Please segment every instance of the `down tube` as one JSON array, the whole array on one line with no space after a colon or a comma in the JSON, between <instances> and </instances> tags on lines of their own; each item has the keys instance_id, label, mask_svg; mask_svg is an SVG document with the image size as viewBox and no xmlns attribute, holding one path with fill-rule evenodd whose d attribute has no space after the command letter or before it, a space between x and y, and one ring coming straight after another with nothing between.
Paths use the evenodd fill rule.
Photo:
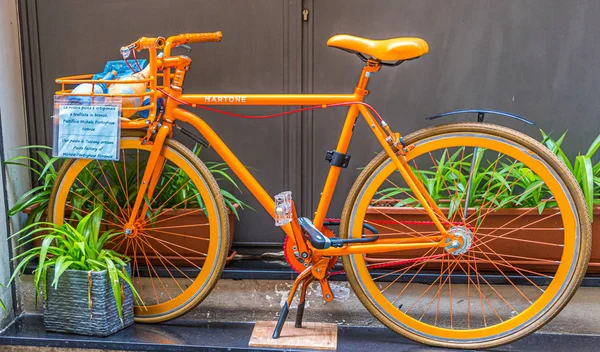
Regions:
<instances>
[{"instance_id":1,"label":"down tube","mask_svg":"<svg viewBox=\"0 0 600 352\"><path fill-rule=\"evenodd\" d=\"M264 208L268 212L270 216L274 218L275 203L271 197L245 167L209 125L196 115L180 108L175 108L173 112L174 117L178 120L189 123L193 126L206 138L208 142L248 189ZM290 223L281 227L288 236L293 236L292 229Z\"/></svg>"}]
</instances>

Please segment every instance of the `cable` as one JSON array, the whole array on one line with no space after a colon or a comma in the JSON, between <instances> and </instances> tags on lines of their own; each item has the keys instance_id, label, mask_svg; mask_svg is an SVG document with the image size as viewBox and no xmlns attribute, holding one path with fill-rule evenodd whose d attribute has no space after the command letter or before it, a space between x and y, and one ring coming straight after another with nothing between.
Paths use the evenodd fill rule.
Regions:
<instances>
[{"instance_id":1,"label":"cable","mask_svg":"<svg viewBox=\"0 0 600 352\"><path fill-rule=\"evenodd\" d=\"M141 72L142 70L140 65L137 59L136 55L136 51L134 49L132 53L133 55L133 57L138 69L140 70L137 72Z\"/></svg>"}]
</instances>

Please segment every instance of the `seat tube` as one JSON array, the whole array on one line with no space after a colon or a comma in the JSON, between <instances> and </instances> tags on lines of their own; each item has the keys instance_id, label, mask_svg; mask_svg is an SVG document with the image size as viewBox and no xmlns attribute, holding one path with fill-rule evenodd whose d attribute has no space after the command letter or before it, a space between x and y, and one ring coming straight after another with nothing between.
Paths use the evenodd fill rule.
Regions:
<instances>
[{"instance_id":1,"label":"seat tube","mask_svg":"<svg viewBox=\"0 0 600 352\"><path fill-rule=\"evenodd\" d=\"M316 212L314 216L313 223L317 229L321 229L332 199L335 189L342 167L331 165L325 183ZM348 111L336 149L336 152L344 154L347 153L359 112L358 105L351 105ZM370 66L369 62L362 70L359 81L355 90L355 96L360 97L356 101L363 102L365 94L368 94L366 90L371 72L375 72L379 70L379 66Z\"/></svg>"}]
</instances>

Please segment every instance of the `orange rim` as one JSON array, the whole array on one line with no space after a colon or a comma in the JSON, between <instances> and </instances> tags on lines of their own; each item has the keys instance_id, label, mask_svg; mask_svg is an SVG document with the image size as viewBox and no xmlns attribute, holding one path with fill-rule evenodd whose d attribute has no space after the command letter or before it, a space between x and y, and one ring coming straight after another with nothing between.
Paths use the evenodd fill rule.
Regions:
<instances>
[{"instance_id":1,"label":"orange rim","mask_svg":"<svg viewBox=\"0 0 600 352\"><path fill-rule=\"evenodd\" d=\"M420 336L445 342L480 341L500 338L523 328L547 312L564 292L575 271L581 243L577 214L574 203L564 183L546 162L521 146L507 140L482 134L464 132L431 137L417 142L407 158L414 172L432 181L424 184L431 195L436 195L435 186L445 190L447 223L451 227L471 230L471 245L461 248L466 252L455 256L446 247L425 249L418 253L405 253L418 259L394 266L394 259L381 259L370 265L362 254L348 256L350 269L368 300L393 324ZM393 203L396 207L411 208L413 217L423 212L397 174L395 166L388 158L365 182L353 207L349 225L349 237L364 237L363 221L375 226L383 237L400 239L436 234L435 228L426 221L422 224L407 224L388 214L385 207L373 206ZM539 188L546 190L539 203L549 205L541 211L536 207L522 211L520 215L507 217L502 224L494 215L501 204L511 197L517 202L528 189L518 190L518 183L526 178L533 181L533 174L540 180ZM467 180L472 176L470 172L474 147L485 156L494 155L486 166L490 182L478 185L479 199L472 200L468 207L468 215L464 217ZM529 248L539 247L539 255L523 254L524 244ZM534 235L542 231L555 232L550 239ZM535 215L535 219L523 225L518 220L529 215ZM432 279L423 284L418 273L427 273ZM481 273L494 273L497 282L487 278ZM520 166L528 169L517 173L511 171ZM447 166L450 156L456 156L451 167ZM385 270L369 269L385 267L386 261L392 264ZM510 197L504 196L509 188L514 192ZM455 177L444 177L443 172L452 173ZM508 158L514 160L514 164L507 163ZM397 194L388 190L398 188ZM381 194L393 194L385 198Z\"/></svg>"},{"instance_id":2,"label":"orange rim","mask_svg":"<svg viewBox=\"0 0 600 352\"><path fill-rule=\"evenodd\" d=\"M131 223L129 216L144 170L144 164L153 145L142 144L139 138L121 138L121 161L102 161L83 159L74 160L58 184L52 214L53 221L59 225L66 221L74 222L73 212L85 214L95 207L103 208L105 230L113 230L119 234L113 238L113 249L128 256L131 260L133 282L144 303L135 307L136 318L149 319L174 316L198 303L199 295L219 268L221 244L221 223L216 200L206 181L191 162L182 154L173 148L165 146L160 154L165 160L162 172L156 182L156 190L145 198L145 206L148 210Z\"/></svg>"}]
</instances>

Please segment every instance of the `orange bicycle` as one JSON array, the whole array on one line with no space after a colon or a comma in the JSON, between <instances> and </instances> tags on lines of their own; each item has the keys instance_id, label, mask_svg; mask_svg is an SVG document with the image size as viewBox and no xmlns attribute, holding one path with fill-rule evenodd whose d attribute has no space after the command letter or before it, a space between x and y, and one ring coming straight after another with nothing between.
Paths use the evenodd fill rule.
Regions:
<instances>
[{"instance_id":1,"label":"orange bicycle","mask_svg":"<svg viewBox=\"0 0 600 352\"><path fill-rule=\"evenodd\" d=\"M403 136L394 132L375 110L364 102L370 77L384 66L394 66L428 53L428 43L415 37L374 40L339 34L328 40L328 45L358 55L365 63L353 94L183 94L183 82L192 60L183 55L170 55L173 48L191 43L221 41L221 32L176 35L168 38L142 38L120 50L124 55L145 49L149 52L149 77L136 81L147 86L145 93L122 95L123 99L148 97L149 105L124 107L119 161L68 159L60 171L49 203L50 217L58 225L70 220L72 211L88 212L95 206L103 206L104 224L121 232L114 246L132 258L134 282L145 303L135 309L136 322L160 322L183 315L201 302L213 288L225 265L229 236L226 206L215 179L205 164L191 150L171 138L178 122L188 123L200 133L282 229L302 271L293 284L273 337L278 337L298 287L301 291L296 323L301 325L306 289L314 280L319 282L326 302L334 298L328 282L334 264L341 258L348 281L361 302L383 324L402 335L426 344L457 348L483 348L508 343L535 331L557 314L574 294L584 275L591 248L590 220L582 192L573 176L550 150L526 135L497 125L478 123L456 123L428 128ZM215 111L214 105L265 105L302 106L306 109L348 106L348 110L336 148L326 154L331 166L313 219L298 217L288 191L272 198L203 119L182 107L183 105ZM362 171L348 195L336 236L325 218L341 171L349 163L348 147L359 115L363 117L383 149ZM57 95L75 95L67 86L83 83L100 84L126 84L132 82L93 80L91 74L57 79L62 88ZM189 224L183 220L193 214L204 214L206 222ZM139 118L140 111L146 111L147 117Z\"/></svg>"}]
</instances>

